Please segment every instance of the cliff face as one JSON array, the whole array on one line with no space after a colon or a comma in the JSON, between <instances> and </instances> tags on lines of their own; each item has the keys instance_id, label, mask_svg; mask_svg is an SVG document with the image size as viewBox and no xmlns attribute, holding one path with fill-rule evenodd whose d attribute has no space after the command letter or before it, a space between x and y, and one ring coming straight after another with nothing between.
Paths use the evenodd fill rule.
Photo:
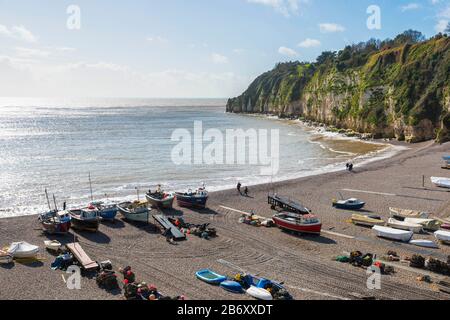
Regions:
<instances>
[{"instance_id":1,"label":"cliff face","mask_svg":"<svg viewBox=\"0 0 450 320\"><path fill-rule=\"evenodd\" d=\"M241 96L228 100L227 111L238 113L261 113L274 114L283 117L302 117L306 119L360 132L370 132L376 137L394 138L411 142L416 142L433 139L444 141L450 140L450 38L445 36L436 36L435 38L415 44L406 44L374 50L346 48L337 55L313 64L294 62L279 64L272 70L258 77Z\"/></svg>"}]
</instances>

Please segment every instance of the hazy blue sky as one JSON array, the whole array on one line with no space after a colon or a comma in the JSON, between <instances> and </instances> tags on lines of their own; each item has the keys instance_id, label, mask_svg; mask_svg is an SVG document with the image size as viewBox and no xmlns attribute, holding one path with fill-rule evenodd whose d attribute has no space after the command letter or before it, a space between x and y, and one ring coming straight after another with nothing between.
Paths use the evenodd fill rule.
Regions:
<instances>
[{"instance_id":1,"label":"hazy blue sky","mask_svg":"<svg viewBox=\"0 0 450 320\"><path fill-rule=\"evenodd\" d=\"M347 44L367 40L372 37L384 39L411 28L421 31L428 37L442 30L450 20L450 1L446 0L248 0L139 0L117 1L95 0L0 0L0 96L82 96L165 97L225 97L237 95L246 88L253 78L273 67L276 62L290 60L314 61L320 51L340 49ZM372 4L381 8L381 30L367 29L367 9ZM67 13L68 5L77 5L80 9L80 29L70 30L66 22L72 15Z\"/></svg>"}]
</instances>

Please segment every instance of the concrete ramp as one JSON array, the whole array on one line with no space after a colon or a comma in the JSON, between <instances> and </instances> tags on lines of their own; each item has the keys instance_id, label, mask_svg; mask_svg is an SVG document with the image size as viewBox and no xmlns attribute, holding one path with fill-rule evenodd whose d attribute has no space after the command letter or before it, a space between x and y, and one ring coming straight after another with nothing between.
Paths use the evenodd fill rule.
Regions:
<instances>
[{"instance_id":1,"label":"concrete ramp","mask_svg":"<svg viewBox=\"0 0 450 320\"><path fill-rule=\"evenodd\" d=\"M185 240L186 238L185 234L182 233L177 227L172 224L166 216L160 215L154 215L153 217L158 224L165 230L166 230L170 229L172 234L173 235L175 240Z\"/></svg>"}]
</instances>

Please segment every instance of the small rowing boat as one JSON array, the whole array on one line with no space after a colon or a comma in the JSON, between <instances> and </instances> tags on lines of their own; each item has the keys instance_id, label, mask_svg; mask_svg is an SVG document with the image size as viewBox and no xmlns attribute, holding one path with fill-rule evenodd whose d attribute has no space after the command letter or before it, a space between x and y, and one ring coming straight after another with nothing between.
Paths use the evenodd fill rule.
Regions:
<instances>
[{"instance_id":1,"label":"small rowing boat","mask_svg":"<svg viewBox=\"0 0 450 320\"><path fill-rule=\"evenodd\" d=\"M301 215L293 213L286 213L275 214L272 218L275 224L281 229L297 232L303 234L303 233L310 234L321 234L322 222L315 216L311 214Z\"/></svg>"},{"instance_id":2,"label":"small rowing boat","mask_svg":"<svg viewBox=\"0 0 450 320\"><path fill-rule=\"evenodd\" d=\"M339 201L334 200L333 202L333 206L339 209L352 210L358 210L362 209L365 205L365 202L355 198L349 198L351 199L341 200L337 200Z\"/></svg>"},{"instance_id":3,"label":"small rowing boat","mask_svg":"<svg viewBox=\"0 0 450 320\"><path fill-rule=\"evenodd\" d=\"M148 201L136 201L134 202L125 202L118 205L118 209L125 219L130 221L139 222L144 222L148 223L151 210L148 207Z\"/></svg>"},{"instance_id":4,"label":"small rowing boat","mask_svg":"<svg viewBox=\"0 0 450 320\"><path fill-rule=\"evenodd\" d=\"M436 220L432 219L409 218L408 218L405 218L405 222L414 224L418 224L422 225L423 229L431 231L438 231L440 228L442 223Z\"/></svg>"},{"instance_id":5,"label":"small rowing boat","mask_svg":"<svg viewBox=\"0 0 450 320\"><path fill-rule=\"evenodd\" d=\"M244 290L241 284L235 281L227 280L220 283L220 287L229 292L239 294L244 293Z\"/></svg>"},{"instance_id":6,"label":"small rowing boat","mask_svg":"<svg viewBox=\"0 0 450 320\"><path fill-rule=\"evenodd\" d=\"M450 244L450 232L448 231L439 230L440 231L436 231L434 234L437 240L438 240L446 244Z\"/></svg>"},{"instance_id":7,"label":"small rowing boat","mask_svg":"<svg viewBox=\"0 0 450 320\"><path fill-rule=\"evenodd\" d=\"M436 186L442 188L450 188L450 178L440 177L431 177L431 182Z\"/></svg>"},{"instance_id":8,"label":"small rowing boat","mask_svg":"<svg viewBox=\"0 0 450 320\"><path fill-rule=\"evenodd\" d=\"M16 242L11 244L7 252L9 255L13 256L14 259L18 259L35 258L39 252L39 247L28 243L26 242Z\"/></svg>"},{"instance_id":9,"label":"small rowing boat","mask_svg":"<svg viewBox=\"0 0 450 320\"><path fill-rule=\"evenodd\" d=\"M247 294L254 298L258 300L268 301L272 301L273 300L273 296L272 295L268 290L254 286L250 286L246 291Z\"/></svg>"},{"instance_id":10,"label":"small rowing boat","mask_svg":"<svg viewBox=\"0 0 450 320\"><path fill-rule=\"evenodd\" d=\"M351 220L353 224L363 226L372 227L376 225L380 226L384 226L385 224L385 222L381 219L378 218L378 219L365 215L353 214Z\"/></svg>"},{"instance_id":11,"label":"small rowing boat","mask_svg":"<svg viewBox=\"0 0 450 320\"><path fill-rule=\"evenodd\" d=\"M44 244L47 250L57 252L61 249L62 245L60 242L55 240L51 241L50 240L48 241L44 241Z\"/></svg>"},{"instance_id":12,"label":"small rowing boat","mask_svg":"<svg viewBox=\"0 0 450 320\"><path fill-rule=\"evenodd\" d=\"M227 280L227 277L216 273L209 269L204 269L196 272L196 277L201 280L209 284L218 285L223 282Z\"/></svg>"},{"instance_id":13,"label":"small rowing boat","mask_svg":"<svg viewBox=\"0 0 450 320\"><path fill-rule=\"evenodd\" d=\"M391 217L403 219L408 218L420 218L425 219L429 218L430 214L429 213L413 210L406 209L392 208L393 207L389 208L391 216Z\"/></svg>"},{"instance_id":14,"label":"small rowing boat","mask_svg":"<svg viewBox=\"0 0 450 320\"><path fill-rule=\"evenodd\" d=\"M373 229L376 233L378 237L405 242L409 242L412 238L414 234L412 231L408 231L396 229L388 227L378 226L374 226Z\"/></svg>"},{"instance_id":15,"label":"small rowing boat","mask_svg":"<svg viewBox=\"0 0 450 320\"><path fill-rule=\"evenodd\" d=\"M419 240L411 240L409 243L409 244L421 247L430 248L434 248L436 249L440 247L433 241L429 240L417 239Z\"/></svg>"},{"instance_id":16,"label":"small rowing boat","mask_svg":"<svg viewBox=\"0 0 450 320\"><path fill-rule=\"evenodd\" d=\"M409 223L405 221L400 221L393 218L389 218L387 225L391 227L397 229L411 231L415 233L421 233L423 230L423 226L419 224L411 223Z\"/></svg>"}]
</instances>

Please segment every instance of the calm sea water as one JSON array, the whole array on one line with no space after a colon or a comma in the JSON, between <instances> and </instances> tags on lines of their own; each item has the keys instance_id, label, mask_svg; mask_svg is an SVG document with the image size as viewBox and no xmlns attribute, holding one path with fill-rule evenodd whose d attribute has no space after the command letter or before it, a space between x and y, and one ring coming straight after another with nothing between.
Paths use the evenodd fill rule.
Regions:
<instances>
[{"instance_id":1,"label":"calm sea water","mask_svg":"<svg viewBox=\"0 0 450 320\"><path fill-rule=\"evenodd\" d=\"M45 188L55 195L60 206L63 201L74 207L85 204L89 201L89 173L91 173L94 197L98 199L135 199L137 187L142 197L145 191L161 183L166 190L179 191L197 187L204 182L210 191L234 187L239 180L246 185L298 177L338 168L351 158L361 157L379 150L379 146L353 141L326 139L293 123L258 117L225 114L225 100L86 99L81 100L14 99L0 98L0 217L35 214L46 209ZM194 121L202 121L204 129L217 128L223 132L227 129L280 129L280 172L275 177L260 177L260 166L242 165L213 165L177 166L171 162L171 150L178 143L170 141L174 129L183 128L193 131Z\"/></svg>"}]
</instances>

